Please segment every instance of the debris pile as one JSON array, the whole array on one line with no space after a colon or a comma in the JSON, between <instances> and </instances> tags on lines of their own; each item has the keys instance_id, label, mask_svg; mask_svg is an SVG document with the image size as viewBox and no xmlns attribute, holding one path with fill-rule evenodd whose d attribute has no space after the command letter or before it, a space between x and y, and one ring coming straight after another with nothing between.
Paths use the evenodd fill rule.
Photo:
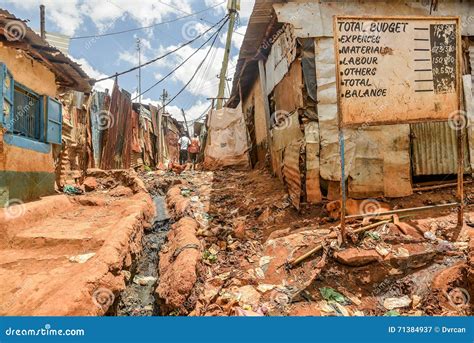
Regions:
<instances>
[{"instance_id":1,"label":"debris pile","mask_svg":"<svg viewBox=\"0 0 474 343\"><path fill-rule=\"evenodd\" d=\"M296 212L278 181L269 178L264 170L250 172L218 171L211 173L194 173L185 171L175 178L166 198L175 223L169 233L167 247L160 254L160 274L162 278L157 290L158 297L166 304L163 314L206 316L234 315L239 316L284 315L360 316L369 315L413 315L440 314L463 315L471 313L470 304L465 295L469 292L468 275L472 278L466 233L455 243L447 239L455 213L449 214L436 225L437 219L428 223L423 219L404 219L390 214L348 223L348 243L343 244L339 227L330 217L330 213L322 206L302 206L300 212Z\"/></svg>"}]
</instances>

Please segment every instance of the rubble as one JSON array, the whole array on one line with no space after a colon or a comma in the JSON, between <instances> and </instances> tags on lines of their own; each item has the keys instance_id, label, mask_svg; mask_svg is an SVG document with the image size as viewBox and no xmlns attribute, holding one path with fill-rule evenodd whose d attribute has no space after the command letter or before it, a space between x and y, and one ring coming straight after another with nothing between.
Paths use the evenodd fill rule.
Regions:
<instances>
[{"instance_id":1,"label":"rubble","mask_svg":"<svg viewBox=\"0 0 474 343\"><path fill-rule=\"evenodd\" d=\"M267 315L329 315L352 316L379 315L419 315L424 313L424 303L431 301L426 291L432 284L434 273L427 270L443 271L444 266L440 255L448 248L460 259L467 246L459 242L446 244L438 235L427 234L422 221L411 220L407 222L391 216L376 219L371 222L355 221L350 230L351 242L341 245L338 227L330 221L316 220L310 211L304 216L304 205L298 216L293 217L295 209L284 204L277 204L271 199L285 199L283 192L275 183L265 191L258 188L269 183L267 179L263 183L264 173L250 172L242 179L243 172L223 171L212 175L180 173L181 182L171 187L167 194L167 203L177 223L172 231L183 225L182 220L192 224L190 239L179 239L170 232L168 245L174 248L165 248L160 256L167 261L171 250L176 249L178 240L184 244L199 244L201 251L192 246L184 250L190 257L186 259L187 266L180 265L180 270L170 267L171 263L160 262L160 275L164 264L168 264L157 290L165 300L167 313L177 310L179 314L256 316ZM416 292L410 291L415 278L422 278L423 288ZM186 282L177 282L183 278L182 273L186 273ZM444 312L443 306L434 311ZM180 293L173 290L181 289Z\"/></svg>"}]
</instances>

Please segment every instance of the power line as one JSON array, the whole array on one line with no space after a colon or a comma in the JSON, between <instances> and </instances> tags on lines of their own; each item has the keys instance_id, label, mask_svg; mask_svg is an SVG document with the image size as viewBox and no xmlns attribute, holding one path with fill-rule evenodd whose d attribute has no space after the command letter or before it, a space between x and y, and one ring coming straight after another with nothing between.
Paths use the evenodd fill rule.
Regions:
<instances>
[{"instance_id":1,"label":"power line","mask_svg":"<svg viewBox=\"0 0 474 343\"><path fill-rule=\"evenodd\" d=\"M155 27L162 25L171 23L199 14L222 5L225 1L215 5L193 13L188 13L184 16L175 18L170 20L157 23L147 26L140 27L136 28L113 32L102 34L91 35L71 37L71 40L81 39L94 38L103 37L121 34L131 32L147 29Z\"/></svg>"},{"instance_id":2,"label":"power line","mask_svg":"<svg viewBox=\"0 0 474 343\"><path fill-rule=\"evenodd\" d=\"M176 67L172 70L166 75L151 86L141 93L139 91L139 93L136 97L131 100L135 100L143 95L155 87L167 78L182 66L214 37L214 41L217 38L218 34L227 21L225 21L219 28L216 32L211 35L203 44L190 55L185 59Z\"/></svg>"},{"instance_id":3,"label":"power line","mask_svg":"<svg viewBox=\"0 0 474 343\"><path fill-rule=\"evenodd\" d=\"M192 81L196 75L207 58L213 47L219 35L219 31L221 30L223 26L217 31L217 32L206 54L203 59L200 63L191 77L188 81L178 93L172 98L168 102L166 105L168 105L182 93L189 85Z\"/></svg>"},{"instance_id":4,"label":"power line","mask_svg":"<svg viewBox=\"0 0 474 343\"><path fill-rule=\"evenodd\" d=\"M223 17L219 22L212 26L202 33L197 36L193 39L185 43L184 43L175 49L168 52L163 55L153 59L147 62L119 73L106 77L100 79L95 81L95 83L103 81L109 79L114 78L133 71L153 63L166 57L186 46L192 43L198 39L202 37L208 32L221 23L224 19L228 18L228 16ZM219 29L217 32L220 32L220 27Z\"/></svg>"},{"instance_id":5,"label":"power line","mask_svg":"<svg viewBox=\"0 0 474 343\"><path fill-rule=\"evenodd\" d=\"M183 13L189 14L189 12L187 12L181 9L170 4L166 3L161 0L158 0L160 3L168 6ZM214 24L214 23L205 19L201 18L200 18L201 20L206 22L210 24ZM233 30L234 33L244 36L245 35L241 33L236 31L237 30ZM223 3L221 3L215 6L215 7L219 6Z\"/></svg>"},{"instance_id":6,"label":"power line","mask_svg":"<svg viewBox=\"0 0 474 343\"><path fill-rule=\"evenodd\" d=\"M208 112L211 108L211 103L207 108L199 117L194 119L189 122L193 124L196 122L202 119Z\"/></svg>"}]
</instances>

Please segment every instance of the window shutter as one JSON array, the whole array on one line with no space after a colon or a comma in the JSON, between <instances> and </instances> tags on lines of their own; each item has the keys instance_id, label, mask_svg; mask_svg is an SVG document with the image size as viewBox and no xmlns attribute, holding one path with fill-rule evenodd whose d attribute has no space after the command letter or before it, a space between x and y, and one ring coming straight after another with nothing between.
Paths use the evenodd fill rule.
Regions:
<instances>
[{"instance_id":1,"label":"window shutter","mask_svg":"<svg viewBox=\"0 0 474 343\"><path fill-rule=\"evenodd\" d=\"M5 63L0 63L0 95L1 93L0 102L0 122L8 129L10 129L11 123L11 119L13 116L13 110L14 88L14 82L13 78L11 74L6 67Z\"/></svg>"},{"instance_id":2,"label":"window shutter","mask_svg":"<svg viewBox=\"0 0 474 343\"><path fill-rule=\"evenodd\" d=\"M50 97L46 97L47 101L46 108L47 128L46 142L56 144L61 144L62 132L62 107L61 103Z\"/></svg>"}]
</instances>

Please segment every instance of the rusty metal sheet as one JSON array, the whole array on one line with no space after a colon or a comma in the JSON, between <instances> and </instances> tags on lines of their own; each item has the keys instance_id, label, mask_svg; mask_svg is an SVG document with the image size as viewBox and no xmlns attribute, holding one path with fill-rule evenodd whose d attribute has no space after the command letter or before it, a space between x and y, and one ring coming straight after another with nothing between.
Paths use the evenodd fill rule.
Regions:
<instances>
[{"instance_id":1,"label":"rusty metal sheet","mask_svg":"<svg viewBox=\"0 0 474 343\"><path fill-rule=\"evenodd\" d=\"M295 61L290 67L289 71L284 77L281 82L277 84L274 90L275 107L276 111L281 111L292 112L299 108L303 108L303 100L302 91L303 83L301 63L299 61Z\"/></svg>"},{"instance_id":2,"label":"rusty metal sheet","mask_svg":"<svg viewBox=\"0 0 474 343\"><path fill-rule=\"evenodd\" d=\"M411 129L412 143L412 153L413 173L415 176L430 175L457 174L457 132L446 122L433 122L429 123L419 123L410 125ZM464 155L465 159L464 164L466 173L470 171L469 155L468 151L466 135L464 137L465 153Z\"/></svg>"},{"instance_id":3,"label":"rusty metal sheet","mask_svg":"<svg viewBox=\"0 0 474 343\"><path fill-rule=\"evenodd\" d=\"M293 142L285 148L284 152L283 165L283 172L285 184L287 185L290 198L293 205L298 209L300 208L301 197L302 193L302 186L300 164L300 156L301 148L303 144L302 140L298 140Z\"/></svg>"},{"instance_id":4,"label":"rusty metal sheet","mask_svg":"<svg viewBox=\"0 0 474 343\"><path fill-rule=\"evenodd\" d=\"M113 88L109 110L104 117L103 120L107 129L103 134L105 141L101 161L101 168L106 170L111 169L125 169L130 168L131 164L132 141L133 139L132 125L130 125L130 121L132 114L132 105L130 93L120 89L116 82Z\"/></svg>"},{"instance_id":5,"label":"rusty metal sheet","mask_svg":"<svg viewBox=\"0 0 474 343\"><path fill-rule=\"evenodd\" d=\"M305 128L306 157L306 196L308 203L318 203L322 201L322 196L320 186L319 154L319 123L314 121L306 123Z\"/></svg>"},{"instance_id":6,"label":"rusty metal sheet","mask_svg":"<svg viewBox=\"0 0 474 343\"><path fill-rule=\"evenodd\" d=\"M353 126L385 124L408 123L439 120L447 120L459 109L460 81L460 47L459 18L439 17L358 17L336 16L334 20L334 31L335 39L337 92L340 126Z\"/></svg>"}]
</instances>

